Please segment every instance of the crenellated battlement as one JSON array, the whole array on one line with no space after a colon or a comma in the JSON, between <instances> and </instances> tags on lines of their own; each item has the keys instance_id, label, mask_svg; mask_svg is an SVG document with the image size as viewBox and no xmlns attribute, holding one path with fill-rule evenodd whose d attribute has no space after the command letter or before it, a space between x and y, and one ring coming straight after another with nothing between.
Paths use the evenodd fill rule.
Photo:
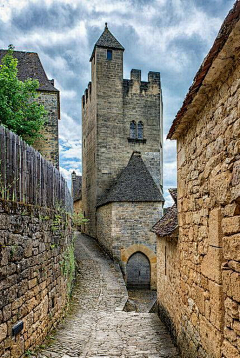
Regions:
<instances>
[{"instance_id":1,"label":"crenellated battlement","mask_svg":"<svg viewBox=\"0 0 240 358\"><path fill-rule=\"evenodd\" d=\"M156 94L156 89L160 92L161 85L160 76L160 72L156 72L150 71L148 74L148 81L142 81L141 78L141 70L136 69L132 69L130 75L130 79L124 79L123 82L123 92L125 96L130 92L136 92L140 93L147 92L150 94Z\"/></svg>"},{"instance_id":2,"label":"crenellated battlement","mask_svg":"<svg viewBox=\"0 0 240 358\"><path fill-rule=\"evenodd\" d=\"M84 108L87 103L91 101L92 84L90 81L88 84L88 88L86 88L83 96L82 97L82 107Z\"/></svg>"}]
</instances>

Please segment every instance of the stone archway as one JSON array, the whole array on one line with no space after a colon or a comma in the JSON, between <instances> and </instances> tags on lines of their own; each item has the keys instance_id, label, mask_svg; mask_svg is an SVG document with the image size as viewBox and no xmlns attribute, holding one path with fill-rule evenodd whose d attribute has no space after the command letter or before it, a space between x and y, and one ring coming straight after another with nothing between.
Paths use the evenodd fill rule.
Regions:
<instances>
[{"instance_id":1,"label":"stone archway","mask_svg":"<svg viewBox=\"0 0 240 358\"><path fill-rule=\"evenodd\" d=\"M151 274L150 263L146 255L140 252L135 252L129 259L127 263L126 272L126 277L127 287L130 288L138 288L142 289L144 288L149 289L150 287Z\"/></svg>"},{"instance_id":2,"label":"stone archway","mask_svg":"<svg viewBox=\"0 0 240 358\"><path fill-rule=\"evenodd\" d=\"M156 289L157 267L156 268L157 261L157 257L154 251L142 244L134 244L125 249L121 249L121 260L124 267L124 272L127 279L127 265L128 261L132 255L138 252L140 252L145 255L148 259L150 263L150 283L151 289Z\"/></svg>"}]
</instances>

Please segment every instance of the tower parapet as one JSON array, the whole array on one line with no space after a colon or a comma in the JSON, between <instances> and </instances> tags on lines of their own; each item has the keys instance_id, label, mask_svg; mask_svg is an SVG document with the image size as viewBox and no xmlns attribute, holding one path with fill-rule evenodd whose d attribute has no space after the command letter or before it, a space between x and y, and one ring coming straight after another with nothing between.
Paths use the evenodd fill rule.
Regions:
<instances>
[{"instance_id":1,"label":"tower parapet","mask_svg":"<svg viewBox=\"0 0 240 358\"><path fill-rule=\"evenodd\" d=\"M160 72L154 72L152 71L148 72L148 81L142 81L141 78L141 70L136 69L132 69L130 75L130 80L128 79L124 79L123 82L123 93L126 97L129 93L134 92L153 94L155 94L158 89L160 94L161 87Z\"/></svg>"},{"instance_id":2,"label":"tower parapet","mask_svg":"<svg viewBox=\"0 0 240 358\"><path fill-rule=\"evenodd\" d=\"M160 73L151 71L148 75L148 81L142 81L140 69L131 69L130 79L123 79L123 60L124 48L115 38L106 26L102 34L96 43L90 60L91 64L91 81L88 85L82 98L82 130L83 180L82 184L83 202L83 210L85 215L89 220L84 229L85 233L93 237L97 237L97 229L96 208L98 202L104 194L113 184L120 173L127 165L131 156L134 151L141 151L142 158L149 172L158 188L162 193L162 121Z\"/></svg>"}]
</instances>

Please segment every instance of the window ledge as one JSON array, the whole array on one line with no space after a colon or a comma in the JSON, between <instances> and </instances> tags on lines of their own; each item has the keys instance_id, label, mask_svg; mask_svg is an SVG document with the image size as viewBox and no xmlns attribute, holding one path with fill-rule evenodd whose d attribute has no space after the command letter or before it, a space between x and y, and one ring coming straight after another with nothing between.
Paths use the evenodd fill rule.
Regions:
<instances>
[{"instance_id":1,"label":"window ledge","mask_svg":"<svg viewBox=\"0 0 240 358\"><path fill-rule=\"evenodd\" d=\"M146 143L146 139L131 138L128 138L128 142L133 143L144 143L142 144Z\"/></svg>"}]
</instances>

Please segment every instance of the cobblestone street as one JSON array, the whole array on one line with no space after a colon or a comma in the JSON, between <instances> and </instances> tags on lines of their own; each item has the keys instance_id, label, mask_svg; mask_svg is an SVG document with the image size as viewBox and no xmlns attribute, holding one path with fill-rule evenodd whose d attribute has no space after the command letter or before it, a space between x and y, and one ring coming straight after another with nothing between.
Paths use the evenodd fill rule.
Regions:
<instances>
[{"instance_id":1,"label":"cobblestone street","mask_svg":"<svg viewBox=\"0 0 240 358\"><path fill-rule=\"evenodd\" d=\"M118 267L114 265L107 255L103 253L95 241L87 236L78 234L76 245L76 253L79 269L71 310L62 324L58 329L51 344L44 349L38 356L40 358L68 358L87 357L91 358L102 357L143 357L155 358L160 357L178 357L178 353L171 340L164 326L155 313L147 313L125 312L123 310L128 297L125 285L120 271Z\"/></svg>"}]
</instances>

